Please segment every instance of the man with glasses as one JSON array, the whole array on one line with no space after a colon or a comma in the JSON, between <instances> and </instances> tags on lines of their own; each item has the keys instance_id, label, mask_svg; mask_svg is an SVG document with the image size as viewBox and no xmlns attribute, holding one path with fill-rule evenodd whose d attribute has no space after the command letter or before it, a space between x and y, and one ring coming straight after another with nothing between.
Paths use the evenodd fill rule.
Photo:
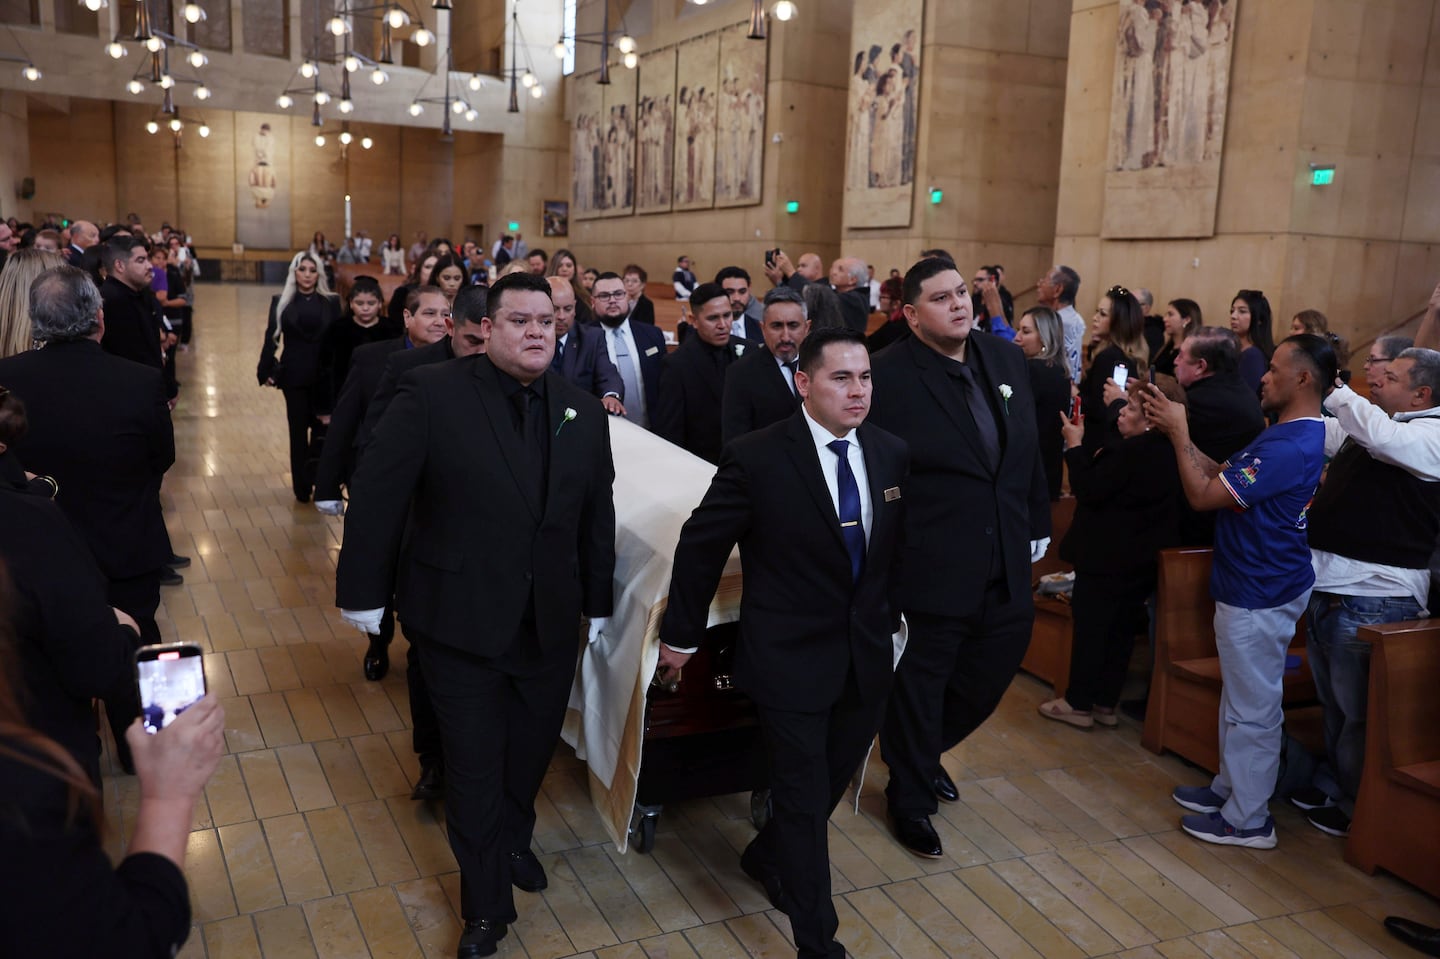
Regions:
<instances>
[{"instance_id":1,"label":"man with glasses","mask_svg":"<svg viewBox=\"0 0 1440 959\"><path fill-rule=\"evenodd\" d=\"M618 371L624 385L625 418L643 427L653 429L653 407L658 399L661 373L666 353L664 333L655 325L633 321L627 314L629 301L622 279L612 271L598 275L592 295L595 314L605 339L608 358Z\"/></svg>"},{"instance_id":2,"label":"man with glasses","mask_svg":"<svg viewBox=\"0 0 1440 959\"><path fill-rule=\"evenodd\" d=\"M1377 338L1371 346L1364 365L1368 394L1373 397L1382 388L1389 365L1399 354L1415 345L1415 341L1407 337L1395 335L1385 335Z\"/></svg>"},{"instance_id":3,"label":"man with glasses","mask_svg":"<svg viewBox=\"0 0 1440 959\"><path fill-rule=\"evenodd\" d=\"M607 354L601 332L575 323L576 299L571 281L558 277L548 277L555 310L556 347L551 369L582 389L600 398L607 411L614 415L624 415L623 394L623 381Z\"/></svg>"}]
</instances>

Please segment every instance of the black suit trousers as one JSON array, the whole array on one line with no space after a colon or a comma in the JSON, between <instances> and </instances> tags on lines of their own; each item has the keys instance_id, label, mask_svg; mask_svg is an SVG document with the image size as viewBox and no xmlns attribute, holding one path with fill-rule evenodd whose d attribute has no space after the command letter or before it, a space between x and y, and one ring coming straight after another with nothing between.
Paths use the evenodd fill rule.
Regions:
<instances>
[{"instance_id":1,"label":"black suit trousers","mask_svg":"<svg viewBox=\"0 0 1440 959\"><path fill-rule=\"evenodd\" d=\"M532 625L521 624L520 634L507 652L496 658L481 657L411 632L440 729L445 759L445 810L450 843L461 872L461 912L466 921L487 919L510 923L517 919L509 871L509 853L529 850L535 819L534 802L559 738L575 668L575 647L542 654Z\"/></svg>"},{"instance_id":2,"label":"black suit trousers","mask_svg":"<svg viewBox=\"0 0 1440 959\"><path fill-rule=\"evenodd\" d=\"M1136 634L1146 621L1146 600L1155 591L1157 574L1154 568L1141 568L1122 575L1099 575L1077 571L1071 600L1073 632L1071 665L1065 699L1074 709L1089 710L1096 706L1116 707L1127 675Z\"/></svg>"},{"instance_id":3,"label":"black suit trousers","mask_svg":"<svg viewBox=\"0 0 1440 959\"><path fill-rule=\"evenodd\" d=\"M163 641L154 616L159 606L160 570L127 580L109 580L107 587L107 599L111 605L131 615L140 627L140 635L133 638L133 646L158 644ZM133 676L128 675L104 700L106 716L116 743L117 755L125 766L130 762L129 751L124 732L140 711L139 692Z\"/></svg>"},{"instance_id":4,"label":"black suit trousers","mask_svg":"<svg viewBox=\"0 0 1440 959\"><path fill-rule=\"evenodd\" d=\"M323 443L323 432L317 419L311 387L283 388L289 436L289 454L293 489L297 499L308 501L312 491L320 448Z\"/></svg>"},{"instance_id":5,"label":"black suit trousers","mask_svg":"<svg viewBox=\"0 0 1440 959\"><path fill-rule=\"evenodd\" d=\"M936 616L907 610L908 643L899 664L880 737L882 756L891 773L886 793L889 810L897 816L916 817L935 813L938 805L930 782L940 770L940 756L970 735L993 713L1011 682L1028 647L1033 623L1033 602L1029 592L1010 598L1002 582L989 586L977 611L964 617Z\"/></svg>"},{"instance_id":6,"label":"black suit trousers","mask_svg":"<svg viewBox=\"0 0 1440 959\"><path fill-rule=\"evenodd\" d=\"M443 765L443 749L440 729L425 681L416 640L402 625L402 630L407 640L407 685L412 725L412 744L423 768ZM381 637L388 643L393 636L394 621L391 610L388 605L382 621ZM388 619L390 631L387 636L385 626Z\"/></svg>"},{"instance_id":7,"label":"black suit trousers","mask_svg":"<svg viewBox=\"0 0 1440 959\"><path fill-rule=\"evenodd\" d=\"M769 772L773 815L743 855L747 866L764 874L778 874L787 899L792 931L800 959L842 959L846 951L834 939L839 923L831 896L827 825L830 815L843 797L856 770L864 759L883 715L883 695L863 703L850 677L840 702L824 712L811 713L758 707Z\"/></svg>"}]
</instances>

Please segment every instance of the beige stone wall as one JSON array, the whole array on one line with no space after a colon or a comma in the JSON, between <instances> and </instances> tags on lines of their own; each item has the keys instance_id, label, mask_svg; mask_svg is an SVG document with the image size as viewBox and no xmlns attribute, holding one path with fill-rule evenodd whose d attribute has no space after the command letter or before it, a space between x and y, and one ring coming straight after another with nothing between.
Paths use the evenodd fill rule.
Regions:
<instances>
[{"instance_id":1,"label":"beige stone wall","mask_svg":"<svg viewBox=\"0 0 1440 959\"><path fill-rule=\"evenodd\" d=\"M1101 241L1104 166L1117 12L1114 0L1076 0L1072 18L1055 258L1076 268L1084 279L1079 306L1087 316L1100 292L1112 283L1151 287L1160 301L1183 296L1199 301L1209 323L1225 324L1233 292L1245 287L1265 290L1276 313L1278 333L1299 309L1316 308L1330 315L1333 327L1359 344L1421 310L1440 273L1440 55L1440 3L1428 0L1239 0L1215 237L1198 240ZM1320 189L1309 185L1311 162L1335 164L1336 184Z\"/></svg>"},{"instance_id":2,"label":"beige stone wall","mask_svg":"<svg viewBox=\"0 0 1440 959\"><path fill-rule=\"evenodd\" d=\"M124 214L117 200L114 105L110 101L31 97L30 102L27 139L37 190L32 206L37 213L57 212L75 218L97 217L103 220L115 220Z\"/></svg>"},{"instance_id":3,"label":"beige stone wall","mask_svg":"<svg viewBox=\"0 0 1440 959\"><path fill-rule=\"evenodd\" d=\"M24 177L32 175L28 138L26 134L28 109L24 95L6 92L0 94L0 216L7 218L13 215L23 221L31 217L32 201L19 198L19 184Z\"/></svg>"}]
</instances>

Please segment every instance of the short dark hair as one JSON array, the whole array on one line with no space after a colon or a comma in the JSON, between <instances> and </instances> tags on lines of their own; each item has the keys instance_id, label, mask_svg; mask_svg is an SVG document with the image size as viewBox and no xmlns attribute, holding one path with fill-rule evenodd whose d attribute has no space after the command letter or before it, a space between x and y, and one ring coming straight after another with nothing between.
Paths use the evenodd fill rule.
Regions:
<instances>
[{"instance_id":1,"label":"short dark hair","mask_svg":"<svg viewBox=\"0 0 1440 959\"><path fill-rule=\"evenodd\" d=\"M1236 373L1239 367L1239 341L1234 332L1227 328L1203 326L1196 329L1184 340L1184 345L1188 346L1194 359L1205 362L1207 370L1213 374Z\"/></svg>"},{"instance_id":2,"label":"short dark hair","mask_svg":"<svg viewBox=\"0 0 1440 959\"><path fill-rule=\"evenodd\" d=\"M367 275L361 275L354 278L347 300L352 300L358 295L367 294L375 297L383 302L382 290L378 281L374 277Z\"/></svg>"},{"instance_id":3,"label":"short dark hair","mask_svg":"<svg viewBox=\"0 0 1440 959\"><path fill-rule=\"evenodd\" d=\"M939 248L922 250L920 254L921 259L937 258L947 260L953 264L955 261L954 257L946 250Z\"/></svg>"},{"instance_id":4,"label":"short dark hair","mask_svg":"<svg viewBox=\"0 0 1440 959\"><path fill-rule=\"evenodd\" d=\"M528 251L526 255L527 259L539 256L548 263L550 256L544 249L536 248Z\"/></svg>"},{"instance_id":5,"label":"short dark hair","mask_svg":"<svg viewBox=\"0 0 1440 959\"><path fill-rule=\"evenodd\" d=\"M903 280L902 291L903 302L910 305L918 304L921 294L922 284L927 280L943 272L958 270L952 258L937 256L928 256L915 263L907 272Z\"/></svg>"},{"instance_id":6,"label":"short dark hair","mask_svg":"<svg viewBox=\"0 0 1440 959\"><path fill-rule=\"evenodd\" d=\"M597 283L606 280L621 280L623 283L623 278L619 275L612 271L607 271L597 275L595 282ZM630 268L627 268L626 273L630 272ZM642 270L642 281L644 278Z\"/></svg>"},{"instance_id":7,"label":"short dark hair","mask_svg":"<svg viewBox=\"0 0 1440 959\"><path fill-rule=\"evenodd\" d=\"M677 259L677 265L684 260L689 259L689 255L685 255L681 254Z\"/></svg>"},{"instance_id":8,"label":"short dark hair","mask_svg":"<svg viewBox=\"0 0 1440 959\"><path fill-rule=\"evenodd\" d=\"M509 292L542 292L547 298L552 298L552 290L547 278L534 274L522 272L514 272L502 277L489 287L486 316L492 316L501 309L504 295Z\"/></svg>"},{"instance_id":9,"label":"short dark hair","mask_svg":"<svg viewBox=\"0 0 1440 959\"><path fill-rule=\"evenodd\" d=\"M728 293L717 283L702 283L695 287L689 298L693 308L698 309L700 305L722 297L728 299Z\"/></svg>"},{"instance_id":10,"label":"short dark hair","mask_svg":"<svg viewBox=\"0 0 1440 959\"><path fill-rule=\"evenodd\" d=\"M471 285L462 288L456 296L452 306L452 320L456 326L467 323L478 324L487 314L489 291L488 287Z\"/></svg>"},{"instance_id":11,"label":"short dark hair","mask_svg":"<svg viewBox=\"0 0 1440 959\"><path fill-rule=\"evenodd\" d=\"M1316 377L1316 390L1322 398L1329 393L1338 374L1338 361L1332 345L1326 338L1307 333L1292 335L1281 341L1281 345L1286 344L1292 345L1294 354Z\"/></svg>"},{"instance_id":12,"label":"short dark hair","mask_svg":"<svg viewBox=\"0 0 1440 959\"><path fill-rule=\"evenodd\" d=\"M641 266L632 263L625 266L622 275L636 274L640 278L641 282L648 282L648 274ZM596 279L603 278L606 274L602 274Z\"/></svg>"},{"instance_id":13,"label":"short dark hair","mask_svg":"<svg viewBox=\"0 0 1440 959\"><path fill-rule=\"evenodd\" d=\"M835 343L854 344L865 347L865 337L857 331L842 326L840 327L827 327L813 331L800 345L798 359L798 370L810 375L823 362L823 351L827 346Z\"/></svg>"},{"instance_id":14,"label":"short dark hair","mask_svg":"<svg viewBox=\"0 0 1440 959\"><path fill-rule=\"evenodd\" d=\"M438 295L443 297L444 293L437 285L431 284L413 286L407 293L404 306L404 311L414 314L418 311L420 299L423 295Z\"/></svg>"},{"instance_id":15,"label":"short dark hair","mask_svg":"<svg viewBox=\"0 0 1440 959\"><path fill-rule=\"evenodd\" d=\"M1062 265L1057 265L1053 272L1058 276L1060 289L1058 299L1060 303L1072 306L1077 297L1081 282L1080 275L1072 268Z\"/></svg>"},{"instance_id":16,"label":"short dark hair","mask_svg":"<svg viewBox=\"0 0 1440 959\"><path fill-rule=\"evenodd\" d=\"M106 242L104 266L108 274L115 262L128 260L135 248L145 248L148 254L149 245L144 239L127 234L118 233Z\"/></svg>"},{"instance_id":17,"label":"short dark hair","mask_svg":"<svg viewBox=\"0 0 1440 959\"><path fill-rule=\"evenodd\" d=\"M786 284L781 284L768 291L763 300L763 306L766 311L772 305L786 303L798 305L802 312L802 317L808 318L808 308L803 295Z\"/></svg>"},{"instance_id":18,"label":"short dark hair","mask_svg":"<svg viewBox=\"0 0 1440 959\"><path fill-rule=\"evenodd\" d=\"M714 281L716 285L721 285L725 279L741 279L745 281L748 286L751 282L751 278L747 271L738 266L726 266L716 273Z\"/></svg>"}]
</instances>

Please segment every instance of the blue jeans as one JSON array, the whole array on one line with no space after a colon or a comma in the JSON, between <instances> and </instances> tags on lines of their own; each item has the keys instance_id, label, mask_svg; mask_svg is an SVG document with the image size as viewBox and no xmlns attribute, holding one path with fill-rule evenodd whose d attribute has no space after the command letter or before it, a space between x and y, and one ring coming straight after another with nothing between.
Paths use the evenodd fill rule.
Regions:
<instances>
[{"instance_id":1,"label":"blue jeans","mask_svg":"<svg viewBox=\"0 0 1440 959\"><path fill-rule=\"evenodd\" d=\"M1283 713L1283 681L1287 651L1295 633L1295 624L1305 610L1311 593L1308 589L1283 606L1264 609L1246 609L1217 602L1214 623L1222 680L1219 720L1220 769L1212 782L1212 791L1227 799L1221 811L1225 821L1238 829L1261 828L1269 818L1268 799L1273 794L1279 769Z\"/></svg>"},{"instance_id":2,"label":"blue jeans","mask_svg":"<svg viewBox=\"0 0 1440 959\"><path fill-rule=\"evenodd\" d=\"M1320 591L1314 593L1307 609L1308 658L1323 711L1326 757L1333 782L1319 783L1346 815L1352 816L1364 762L1371 644L1356 638L1359 627L1419 618L1422 607L1413 597L1344 596Z\"/></svg>"}]
</instances>

